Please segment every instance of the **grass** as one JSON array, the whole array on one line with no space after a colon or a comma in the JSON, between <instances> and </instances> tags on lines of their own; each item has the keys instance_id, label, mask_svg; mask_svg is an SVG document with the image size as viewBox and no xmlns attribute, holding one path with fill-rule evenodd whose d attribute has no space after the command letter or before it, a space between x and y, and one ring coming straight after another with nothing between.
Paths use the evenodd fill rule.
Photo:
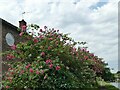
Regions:
<instances>
[{"instance_id":1,"label":"grass","mask_svg":"<svg viewBox=\"0 0 120 90\"><path fill-rule=\"evenodd\" d=\"M108 90L120 90L120 89L119 89L112 85L105 85L105 88Z\"/></svg>"},{"instance_id":2,"label":"grass","mask_svg":"<svg viewBox=\"0 0 120 90\"><path fill-rule=\"evenodd\" d=\"M120 90L119 88L117 88L109 83L108 83L104 81L98 81L98 84L101 89L100 90ZM103 88L104 89L102 89L102 88Z\"/></svg>"}]
</instances>

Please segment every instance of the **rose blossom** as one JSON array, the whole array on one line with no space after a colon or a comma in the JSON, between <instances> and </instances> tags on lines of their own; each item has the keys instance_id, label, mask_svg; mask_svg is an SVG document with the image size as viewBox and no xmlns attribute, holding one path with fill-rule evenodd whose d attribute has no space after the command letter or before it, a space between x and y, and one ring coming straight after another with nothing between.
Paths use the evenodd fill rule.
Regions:
<instances>
[{"instance_id":1,"label":"rose blossom","mask_svg":"<svg viewBox=\"0 0 120 90\"><path fill-rule=\"evenodd\" d=\"M40 74L40 72L38 71L36 71L36 74Z\"/></svg>"},{"instance_id":2,"label":"rose blossom","mask_svg":"<svg viewBox=\"0 0 120 90\"><path fill-rule=\"evenodd\" d=\"M12 79L8 80L12 83Z\"/></svg>"},{"instance_id":3,"label":"rose blossom","mask_svg":"<svg viewBox=\"0 0 120 90\"><path fill-rule=\"evenodd\" d=\"M86 52L86 48L82 48L83 53L85 50Z\"/></svg>"},{"instance_id":4,"label":"rose blossom","mask_svg":"<svg viewBox=\"0 0 120 90\"><path fill-rule=\"evenodd\" d=\"M33 41L35 42L33 43L38 43L38 39L36 38L35 37Z\"/></svg>"},{"instance_id":5,"label":"rose blossom","mask_svg":"<svg viewBox=\"0 0 120 90\"><path fill-rule=\"evenodd\" d=\"M48 38L49 40L53 40L53 38Z\"/></svg>"},{"instance_id":6,"label":"rose blossom","mask_svg":"<svg viewBox=\"0 0 120 90\"><path fill-rule=\"evenodd\" d=\"M84 56L84 59L87 60L88 58L88 56Z\"/></svg>"},{"instance_id":7,"label":"rose blossom","mask_svg":"<svg viewBox=\"0 0 120 90\"><path fill-rule=\"evenodd\" d=\"M38 37L41 39L43 39L43 36L41 35Z\"/></svg>"},{"instance_id":8,"label":"rose blossom","mask_svg":"<svg viewBox=\"0 0 120 90\"><path fill-rule=\"evenodd\" d=\"M28 67L30 66L26 66L26 69L30 68Z\"/></svg>"},{"instance_id":9,"label":"rose blossom","mask_svg":"<svg viewBox=\"0 0 120 90\"><path fill-rule=\"evenodd\" d=\"M10 86L6 86L6 89L10 88Z\"/></svg>"},{"instance_id":10,"label":"rose blossom","mask_svg":"<svg viewBox=\"0 0 120 90\"><path fill-rule=\"evenodd\" d=\"M32 68L30 68L30 72L33 73L34 72Z\"/></svg>"},{"instance_id":11,"label":"rose blossom","mask_svg":"<svg viewBox=\"0 0 120 90\"><path fill-rule=\"evenodd\" d=\"M25 73L24 72L24 70L21 70L21 74Z\"/></svg>"},{"instance_id":12,"label":"rose blossom","mask_svg":"<svg viewBox=\"0 0 120 90\"><path fill-rule=\"evenodd\" d=\"M53 64L50 64L49 66L50 70L53 66Z\"/></svg>"},{"instance_id":13,"label":"rose blossom","mask_svg":"<svg viewBox=\"0 0 120 90\"><path fill-rule=\"evenodd\" d=\"M44 74L44 70L41 70L40 73L43 74Z\"/></svg>"},{"instance_id":14,"label":"rose blossom","mask_svg":"<svg viewBox=\"0 0 120 90\"><path fill-rule=\"evenodd\" d=\"M22 26L22 31L26 31L27 26L25 25Z\"/></svg>"},{"instance_id":15,"label":"rose blossom","mask_svg":"<svg viewBox=\"0 0 120 90\"><path fill-rule=\"evenodd\" d=\"M41 52L41 56L45 56L45 53L43 52Z\"/></svg>"},{"instance_id":16,"label":"rose blossom","mask_svg":"<svg viewBox=\"0 0 120 90\"><path fill-rule=\"evenodd\" d=\"M60 66L56 66L56 70L60 70L62 68Z\"/></svg>"},{"instance_id":17,"label":"rose blossom","mask_svg":"<svg viewBox=\"0 0 120 90\"><path fill-rule=\"evenodd\" d=\"M12 68L8 68L8 71L12 70Z\"/></svg>"},{"instance_id":18,"label":"rose blossom","mask_svg":"<svg viewBox=\"0 0 120 90\"><path fill-rule=\"evenodd\" d=\"M15 72L11 72L11 75L15 74L13 73Z\"/></svg>"},{"instance_id":19,"label":"rose blossom","mask_svg":"<svg viewBox=\"0 0 120 90\"><path fill-rule=\"evenodd\" d=\"M89 55L93 57L94 55L95 54L91 54Z\"/></svg>"},{"instance_id":20,"label":"rose blossom","mask_svg":"<svg viewBox=\"0 0 120 90\"><path fill-rule=\"evenodd\" d=\"M11 48L13 50L17 49L16 48L16 45L12 45Z\"/></svg>"},{"instance_id":21,"label":"rose blossom","mask_svg":"<svg viewBox=\"0 0 120 90\"><path fill-rule=\"evenodd\" d=\"M59 38L62 36L58 35L58 39Z\"/></svg>"},{"instance_id":22,"label":"rose blossom","mask_svg":"<svg viewBox=\"0 0 120 90\"><path fill-rule=\"evenodd\" d=\"M73 48L72 52L76 52L76 48Z\"/></svg>"},{"instance_id":23,"label":"rose blossom","mask_svg":"<svg viewBox=\"0 0 120 90\"><path fill-rule=\"evenodd\" d=\"M21 36L25 33L23 32L22 32L18 35Z\"/></svg>"},{"instance_id":24,"label":"rose blossom","mask_svg":"<svg viewBox=\"0 0 120 90\"><path fill-rule=\"evenodd\" d=\"M47 75L45 75L44 78L45 80L47 77Z\"/></svg>"},{"instance_id":25,"label":"rose blossom","mask_svg":"<svg viewBox=\"0 0 120 90\"><path fill-rule=\"evenodd\" d=\"M55 43L57 46L58 42L58 41L56 41Z\"/></svg>"},{"instance_id":26,"label":"rose blossom","mask_svg":"<svg viewBox=\"0 0 120 90\"><path fill-rule=\"evenodd\" d=\"M52 48L49 46L48 49L49 50Z\"/></svg>"},{"instance_id":27,"label":"rose blossom","mask_svg":"<svg viewBox=\"0 0 120 90\"><path fill-rule=\"evenodd\" d=\"M26 67L27 70L31 65L32 64L28 64Z\"/></svg>"},{"instance_id":28,"label":"rose blossom","mask_svg":"<svg viewBox=\"0 0 120 90\"><path fill-rule=\"evenodd\" d=\"M46 59L46 64L52 63L52 60L48 59L47 61Z\"/></svg>"},{"instance_id":29,"label":"rose blossom","mask_svg":"<svg viewBox=\"0 0 120 90\"><path fill-rule=\"evenodd\" d=\"M7 56L7 60L10 60L15 58L13 55L9 54Z\"/></svg>"},{"instance_id":30,"label":"rose blossom","mask_svg":"<svg viewBox=\"0 0 120 90\"><path fill-rule=\"evenodd\" d=\"M32 64L28 64L29 68L31 65Z\"/></svg>"}]
</instances>

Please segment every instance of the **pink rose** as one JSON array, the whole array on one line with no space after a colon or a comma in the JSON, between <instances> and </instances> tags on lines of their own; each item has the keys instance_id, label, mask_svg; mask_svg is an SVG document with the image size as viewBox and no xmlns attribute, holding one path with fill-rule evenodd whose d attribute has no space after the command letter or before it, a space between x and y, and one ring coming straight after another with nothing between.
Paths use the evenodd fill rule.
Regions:
<instances>
[{"instance_id":1,"label":"pink rose","mask_svg":"<svg viewBox=\"0 0 120 90\"><path fill-rule=\"evenodd\" d=\"M26 67L27 70L31 65L32 64L28 64Z\"/></svg>"},{"instance_id":2,"label":"pink rose","mask_svg":"<svg viewBox=\"0 0 120 90\"><path fill-rule=\"evenodd\" d=\"M52 60L48 59L47 61L46 59L46 64L52 63Z\"/></svg>"},{"instance_id":3,"label":"pink rose","mask_svg":"<svg viewBox=\"0 0 120 90\"><path fill-rule=\"evenodd\" d=\"M15 58L13 55L9 54L7 56L7 60L10 60Z\"/></svg>"},{"instance_id":4,"label":"pink rose","mask_svg":"<svg viewBox=\"0 0 120 90\"><path fill-rule=\"evenodd\" d=\"M41 39L43 39L43 36L41 35L38 37Z\"/></svg>"},{"instance_id":5,"label":"pink rose","mask_svg":"<svg viewBox=\"0 0 120 90\"><path fill-rule=\"evenodd\" d=\"M41 70L41 74L44 74L44 70Z\"/></svg>"},{"instance_id":6,"label":"pink rose","mask_svg":"<svg viewBox=\"0 0 120 90\"><path fill-rule=\"evenodd\" d=\"M53 66L53 64L50 64L49 66L50 70Z\"/></svg>"},{"instance_id":7,"label":"pink rose","mask_svg":"<svg viewBox=\"0 0 120 90\"><path fill-rule=\"evenodd\" d=\"M59 38L62 36L58 35L58 39Z\"/></svg>"},{"instance_id":8,"label":"pink rose","mask_svg":"<svg viewBox=\"0 0 120 90\"><path fill-rule=\"evenodd\" d=\"M6 86L6 89L10 88L10 86Z\"/></svg>"},{"instance_id":9,"label":"pink rose","mask_svg":"<svg viewBox=\"0 0 120 90\"><path fill-rule=\"evenodd\" d=\"M57 46L58 42L58 41L56 41L55 43Z\"/></svg>"},{"instance_id":10,"label":"pink rose","mask_svg":"<svg viewBox=\"0 0 120 90\"><path fill-rule=\"evenodd\" d=\"M11 48L13 50L17 49L16 48L16 45L12 45Z\"/></svg>"},{"instance_id":11,"label":"pink rose","mask_svg":"<svg viewBox=\"0 0 120 90\"><path fill-rule=\"evenodd\" d=\"M36 74L40 74L40 72L38 71L36 71Z\"/></svg>"},{"instance_id":12,"label":"pink rose","mask_svg":"<svg viewBox=\"0 0 120 90\"><path fill-rule=\"evenodd\" d=\"M85 50L86 52L86 48L82 48L83 53Z\"/></svg>"},{"instance_id":13,"label":"pink rose","mask_svg":"<svg viewBox=\"0 0 120 90\"><path fill-rule=\"evenodd\" d=\"M60 70L62 68L60 66L56 66L56 70Z\"/></svg>"},{"instance_id":14,"label":"pink rose","mask_svg":"<svg viewBox=\"0 0 120 90\"><path fill-rule=\"evenodd\" d=\"M12 70L12 68L8 68L8 71Z\"/></svg>"},{"instance_id":15,"label":"pink rose","mask_svg":"<svg viewBox=\"0 0 120 90\"><path fill-rule=\"evenodd\" d=\"M23 32L22 32L18 35L21 36L25 33Z\"/></svg>"},{"instance_id":16,"label":"pink rose","mask_svg":"<svg viewBox=\"0 0 120 90\"><path fill-rule=\"evenodd\" d=\"M48 38L48 40L53 40L53 38Z\"/></svg>"},{"instance_id":17,"label":"pink rose","mask_svg":"<svg viewBox=\"0 0 120 90\"><path fill-rule=\"evenodd\" d=\"M49 46L48 49L49 50L52 48Z\"/></svg>"},{"instance_id":18,"label":"pink rose","mask_svg":"<svg viewBox=\"0 0 120 90\"><path fill-rule=\"evenodd\" d=\"M94 55L95 54L91 54L89 55L93 57Z\"/></svg>"},{"instance_id":19,"label":"pink rose","mask_svg":"<svg viewBox=\"0 0 120 90\"><path fill-rule=\"evenodd\" d=\"M29 68L31 65L32 64L28 64Z\"/></svg>"},{"instance_id":20,"label":"pink rose","mask_svg":"<svg viewBox=\"0 0 120 90\"><path fill-rule=\"evenodd\" d=\"M45 53L43 52L42 51L41 56L45 56Z\"/></svg>"},{"instance_id":21,"label":"pink rose","mask_svg":"<svg viewBox=\"0 0 120 90\"><path fill-rule=\"evenodd\" d=\"M88 56L84 56L84 59L87 60L88 58Z\"/></svg>"},{"instance_id":22,"label":"pink rose","mask_svg":"<svg viewBox=\"0 0 120 90\"><path fill-rule=\"evenodd\" d=\"M12 79L8 80L11 82L9 83L12 83Z\"/></svg>"},{"instance_id":23,"label":"pink rose","mask_svg":"<svg viewBox=\"0 0 120 90\"><path fill-rule=\"evenodd\" d=\"M32 68L30 68L30 72L33 73L34 72Z\"/></svg>"},{"instance_id":24,"label":"pink rose","mask_svg":"<svg viewBox=\"0 0 120 90\"><path fill-rule=\"evenodd\" d=\"M86 52L89 53L89 51Z\"/></svg>"},{"instance_id":25,"label":"pink rose","mask_svg":"<svg viewBox=\"0 0 120 90\"><path fill-rule=\"evenodd\" d=\"M26 31L27 26L23 25L22 27L22 31Z\"/></svg>"},{"instance_id":26,"label":"pink rose","mask_svg":"<svg viewBox=\"0 0 120 90\"><path fill-rule=\"evenodd\" d=\"M71 51L75 53L76 52L76 48L72 48L74 49Z\"/></svg>"},{"instance_id":27,"label":"pink rose","mask_svg":"<svg viewBox=\"0 0 120 90\"><path fill-rule=\"evenodd\" d=\"M21 74L25 73L24 72L24 70L21 70Z\"/></svg>"},{"instance_id":28,"label":"pink rose","mask_svg":"<svg viewBox=\"0 0 120 90\"><path fill-rule=\"evenodd\" d=\"M13 73L15 72L11 72L11 75L15 74Z\"/></svg>"},{"instance_id":29,"label":"pink rose","mask_svg":"<svg viewBox=\"0 0 120 90\"><path fill-rule=\"evenodd\" d=\"M26 69L30 68L28 67L30 66L26 66Z\"/></svg>"},{"instance_id":30,"label":"pink rose","mask_svg":"<svg viewBox=\"0 0 120 90\"><path fill-rule=\"evenodd\" d=\"M38 39L36 38L35 37L33 41L35 42L33 43L38 43Z\"/></svg>"},{"instance_id":31,"label":"pink rose","mask_svg":"<svg viewBox=\"0 0 120 90\"><path fill-rule=\"evenodd\" d=\"M47 75L45 75L44 78L45 80L47 77Z\"/></svg>"}]
</instances>

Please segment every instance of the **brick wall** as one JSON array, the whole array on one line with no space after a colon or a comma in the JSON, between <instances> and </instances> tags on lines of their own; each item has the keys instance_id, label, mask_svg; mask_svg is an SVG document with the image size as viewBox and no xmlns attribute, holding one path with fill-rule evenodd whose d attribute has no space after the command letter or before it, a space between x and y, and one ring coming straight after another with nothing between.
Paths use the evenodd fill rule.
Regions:
<instances>
[{"instance_id":1,"label":"brick wall","mask_svg":"<svg viewBox=\"0 0 120 90\"><path fill-rule=\"evenodd\" d=\"M6 43L6 39L5 38L7 33L10 33L14 36L15 42L16 45L17 43L25 41L22 37L19 36L19 33L21 32L17 31L17 27L13 25L2 19L0 19L2 21L2 25L0 26L3 28L0 28L1 33L0 31L0 33L2 37L1 39L0 37L0 44L2 47L2 52L9 50L10 50L10 46ZM7 66L2 64L2 71L4 74L4 70L5 71L9 68ZM2 61L6 61L6 57L3 56L2 59Z\"/></svg>"}]
</instances>

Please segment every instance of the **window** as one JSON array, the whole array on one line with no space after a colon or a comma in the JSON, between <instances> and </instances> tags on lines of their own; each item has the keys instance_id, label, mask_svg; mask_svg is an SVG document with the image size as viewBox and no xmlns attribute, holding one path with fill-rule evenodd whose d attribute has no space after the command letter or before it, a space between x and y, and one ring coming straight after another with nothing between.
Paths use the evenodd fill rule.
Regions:
<instances>
[{"instance_id":1,"label":"window","mask_svg":"<svg viewBox=\"0 0 120 90\"><path fill-rule=\"evenodd\" d=\"M6 43L10 46L14 45L15 39L14 41L14 37L11 33L7 33L5 39L6 37Z\"/></svg>"}]
</instances>

